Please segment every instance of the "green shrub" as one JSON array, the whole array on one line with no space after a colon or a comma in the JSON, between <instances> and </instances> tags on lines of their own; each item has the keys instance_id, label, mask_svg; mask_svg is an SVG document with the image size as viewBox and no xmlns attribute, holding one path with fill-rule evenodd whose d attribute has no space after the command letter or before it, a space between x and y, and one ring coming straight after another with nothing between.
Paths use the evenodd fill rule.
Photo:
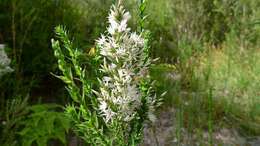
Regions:
<instances>
[{"instance_id":1,"label":"green shrub","mask_svg":"<svg viewBox=\"0 0 260 146\"><path fill-rule=\"evenodd\" d=\"M36 144L40 146L45 146L52 140L58 140L65 145L66 143L66 134L70 128L69 121L64 114L60 105L52 104L45 104L31 105L33 106L28 105L28 98L21 99L21 97L17 97L13 99L10 99L6 102L5 109L1 111L0 115L1 119L1 126L0 124L1 129L0 134L2 135L0 139L1 145L6 146L12 145L13 146L20 145L27 146L31 146L32 144Z\"/></svg>"},{"instance_id":2,"label":"green shrub","mask_svg":"<svg viewBox=\"0 0 260 146\"><path fill-rule=\"evenodd\" d=\"M66 134L70 128L69 121L66 117L63 112L58 112L57 109L61 109L61 106L53 104L41 104L37 105L34 105L27 108L29 115L25 116L24 120L19 123L18 123L22 128L18 133L21 139L21 142L22 146L30 146L34 143L35 143L39 146L47 146L48 142L52 139L53 140L59 140L64 145L66 145L67 141L66 140Z\"/></svg>"}]
</instances>

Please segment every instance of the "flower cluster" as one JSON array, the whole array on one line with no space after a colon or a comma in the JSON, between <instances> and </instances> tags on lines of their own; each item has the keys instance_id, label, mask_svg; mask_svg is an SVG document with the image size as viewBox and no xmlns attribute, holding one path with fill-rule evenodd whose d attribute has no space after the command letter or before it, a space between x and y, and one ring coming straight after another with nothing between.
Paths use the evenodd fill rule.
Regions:
<instances>
[{"instance_id":1,"label":"flower cluster","mask_svg":"<svg viewBox=\"0 0 260 146\"><path fill-rule=\"evenodd\" d=\"M11 61L6 54L4 48L2 47L0 47L0 77L5 74L13 71L14 70L9 67Z\"/></svg>"},{"instance_id":2,"label":"flower cluster","mask_svg":"<svg viewBox=\"0 0 260 146\"><path fill-rule=\"evenodd\" d=\"M130 32L130 28L126 25L128 21L131 17L128 11L127 13L119 3L117 6L112 6L109 17L108 18L109 22L108 33L106 36L102 35L100 39L97 40L97 44L100 49L100 53L103 59L101 70L104 74L103 78L99 80L101 86L100 88L100 92L98 93L99 109L104 117L104 121L108 122L115 118L128 122L132 120L135 117L137 109L140 109L142 104L141 99L143 95L139 88L141 79L147 76L148 68L151 63L150 59L146 57L144 48L145 44L145 40L140 33L140 35L134 32ZM156 96L148 96L144 98L148 99L146 103L150 110L153 111L153 106L155 102ZM149 117L154 117L152 113L148 113Z\"/></svg>"}]
</instances>

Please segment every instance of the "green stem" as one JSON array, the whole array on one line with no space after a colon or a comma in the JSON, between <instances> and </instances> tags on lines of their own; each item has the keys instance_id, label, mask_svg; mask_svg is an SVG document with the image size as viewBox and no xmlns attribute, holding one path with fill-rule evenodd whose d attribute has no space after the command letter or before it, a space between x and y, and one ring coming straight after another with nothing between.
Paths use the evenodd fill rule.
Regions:
<instances>
[{"instance_id":1,"label":"green stem","mask_svg":"<svg viewBox=\"0 0 260 146\"><path fill-rule=\"evenodd\" d=\"M208 117L209 116L208 122L209 136L209 142L211 146L213 146L213 126L212 115L213 111L213 107L212 103L213 105L212 92L212 86L209 90L208 101L209 113Z\"/></svg>"},{"instance_id":2,"label":"green stem","mask_svg":"<svg viewBox=\"0 0 260 146\"><path fill-rule=\"evenodd\" d=\"M144 23L145 17L144 13L146 8L146 1L144 0L140 0L139 3L139 20L140 18L139 22L139 26L140 32L143 32L144 30Z\"/></svg>"}]
</instances>

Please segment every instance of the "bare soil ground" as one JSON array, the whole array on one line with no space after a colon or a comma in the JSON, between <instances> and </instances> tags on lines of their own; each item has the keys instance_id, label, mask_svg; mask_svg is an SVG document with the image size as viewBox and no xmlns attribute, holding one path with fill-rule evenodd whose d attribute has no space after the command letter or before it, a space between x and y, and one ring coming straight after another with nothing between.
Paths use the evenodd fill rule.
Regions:
<instances>
[{"instance_id":1,"label":"bare soil ground","mask_svg":"<svg viewBox=\"0 0 260 146\"><path fill-rule=\"evenodd\" d=\"M183 146L205 146L210 145L209 140L209 134L207 131L203 131L198 137L198 134L192 134L188 132L186 128L181 128L179 133L181 133L180 137L182 138L178 139L177 128L175 125L176 120L175 117L175 109L171 108L163 111L158 115L158 119L157 120L154 124L149 126L147 124L144 130L144 140L142 146L176 146L174 145ZM214 128L218 130L213 131L213 145L220 146L218 145L225 146L260 146L260 137L252 138L253 139L248 139L242 136L238 133L236 129L218 128Z\"/></svg>"}]
</instances>

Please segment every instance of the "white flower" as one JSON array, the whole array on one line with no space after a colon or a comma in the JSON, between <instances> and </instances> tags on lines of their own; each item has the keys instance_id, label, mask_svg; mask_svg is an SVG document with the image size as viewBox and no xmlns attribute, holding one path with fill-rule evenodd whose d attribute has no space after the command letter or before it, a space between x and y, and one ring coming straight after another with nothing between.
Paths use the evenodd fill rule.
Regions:
<instances>
[{"instance_id":1,"label":"white flower","mask_svg":"<svg viewBox=\"0 0 260 146\"><path fill-rule=\"evenodd\" d=\"M110 70L114 70L116 67L117 66L113 63L112 62L109 66Z\"/></svg>"},{"instance_id":2,"label":"white flower","mask_svg":"<svg viewBox=\"0 0 260 146\"><path fill-rule=\"evenodd\" d=\"M127 28L127 20L122 20L124 21L121 21L117 29L118 29L118 33L119 31L120 33L126 31L130 31L130 28Z\"/></svg>"},{"instance_id":3,"label":"white flower","mask_svg":"<svg viewBox=\"0 0 260 146\"><path fill-rule=\"evenodd\" d=\"M111 35L114 35L116 31L117 26L116 26L112 25L114 26L109 26L108 31Z\"/></svg>"},{"instance_id":4,"label":"white flower","mask_svg":"<svg viewBox=\"0 0 260 146\"><path fill-rule=\"evenodd\" d=\"M118 56L122 56L126 54L126 50L123 48L118 48L116 51L116 55Z\"/></svg>"},{"instance_id":5,"label":"white flower","mask_svg":"<svg viewBox=\"0 0 260 146\"><path fill-rule=\"evenodd\" d=\"M120 33L124 32L125 31L130 31L130 28L127 28L127 22L131 17L129 12L125 12L125 11L122 6L115 7L117 6L112 6L111 10L110 11L110 15L108 17L109 22L110 26L108 27L108 31L111 35L115 35L117 32ZM121 18L121 20L118 19Z\"/></svg>"},{"instance_id":6,"label":"white flower","mask_svg":"<svg viewBox=\"0 0 260 146\"><path fill-rule=\"evenodd\" d=\"M97 40L97 44L100 46L102 46L106 43L106 39L104 35L101 35L101 38Z\"/></svg>"},{"instance_id":7,"label":"white flower","mask_svg":"<svg viewBox=\"0 0 260 146\"><path fill-rule=\"evenodd\" d=\"M102 100L101 99L99 108L102 112L103 111L107 110L108 107L106 102Z\"/></svg>"},{"instance_id":8,"label":"white flower","mask_svg":"<svg viewBox=\"0 0 260 146\"><path fill-rule=\"evenodd\" d=\"M121 80L123 84L128 83L130 83L132 80L132 76L130 76L134 74L129 71L130 70L124 69L118 69L118 78L117 78L120 82Z\"/></svg>"},{"instance_id":9,"label":"white flower","mask_svg":"<svg viewBox=\"0 0 260 146\"><path fill-rule=\"evenodd\" d=\"M138 109L140 109L142 104L141 99L143 95L139 89L139 81L135 79L145 77L147 73L148 67L151 63L149 58L145 61L144 44L144 40L141 35L139 35L136 33L131 33L129 28L127 27L127 23L131 16L128 11L127 13L120 5L118 6L112 6L110 13L108 17L109 24L108 28L108 35L102 35L100 39L97 40L97 43L100 49L100 53L103 58L103 62L100 69L104 74L104 76L100 82L100 93L98 93L99 108L106 122L112 121L114 117L118 117L116 118L127 122L131 121L136 115ZM153 113L155 108L155 98L149 94L146 98L149 109L147 115L149 119L154 121L155 117Z\"/></svg>"},{"instance_id":10,"label":"white flower","mask_svg":"<svg viewBox=\"0 0 260 146\"><path fill-rule=\"evenodd\" d=\"M135 43L140 46L143 46L144 44L144 39L139 35L138 35L134 32L135 33L131 33L130 39Z\"/></svg>"},{"instance_id":11,"label":"white flower","mask_svg":"<svg viewBox=\"0 0 260 146\"><path fill-rule=\"evenodd\" d=\"M104 86L109 86L110 82L112 79L109 77L105 76L104 78L103 76L103 83L106 85Z\"/></svg>"},{"instance_id":12,"label":"white flower","mask_svg":"<svg viewBox=\"0 0 260 146\"><path fill-rule=\"evenodd\" d=\"M5 74L13 71L14 70L9 67L9 66L11 62L11 61L6 54L4 50L4 48L0 48L0 77Z\"/></svg>"},{"instance_id":13,"label":"white flower","mask_svg":"<svg viewBox=\"0 0 260 146\"><path fill-rule=\"evenodd\" d=\"M128 12L127 12L123 14L123 18L122 21L125 21L126 24L127 22L131 17L130 13Z\"/></svg>"}]
</instances>

